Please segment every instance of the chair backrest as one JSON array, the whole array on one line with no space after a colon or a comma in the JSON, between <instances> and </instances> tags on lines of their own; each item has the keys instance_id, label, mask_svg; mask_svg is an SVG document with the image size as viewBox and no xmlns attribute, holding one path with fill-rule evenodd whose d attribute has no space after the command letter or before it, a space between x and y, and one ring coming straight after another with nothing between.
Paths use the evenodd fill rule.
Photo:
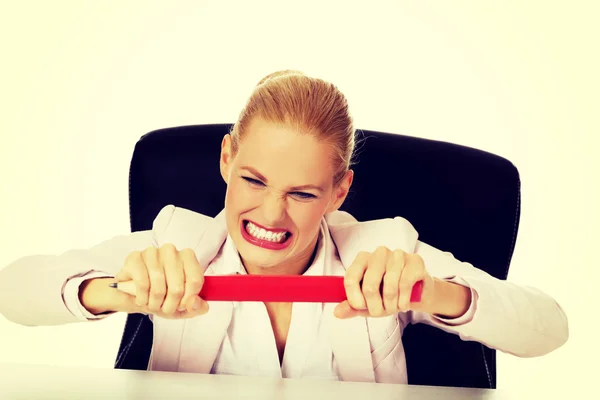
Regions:
<instances>
[{"instance_id":1,"label":"chair backrest","mask_svg":"<svg viewBox=\"0 0 600 400\"><path fill-rule=\"evenodd\" d=\"M418 231L420 240L442 250L451 252L457 259L469 262L499 279L506 279L516 239L520 213L520 179L516 167L504 158L483 151L444 142L359 129L358 163L354 166L355 176L352 190L342 208L361 221L400 216L409 220ZM222 137L231 129L230 123L179 127L157 130L144 135L137 143L130 166L129 194L131 231L150 230L152 222L163 205L172 204L214 217L224 206L225 185L219 173L219 156ZM419 324L407 328L403 337L406 353L409 384L496 388L496 368L495 351L475 342L462 341L459 337L428 326ZM134 313L128 317L115 368L146 370L152 343L152 326L147 317Z\"/></svg>"}]
</instances>

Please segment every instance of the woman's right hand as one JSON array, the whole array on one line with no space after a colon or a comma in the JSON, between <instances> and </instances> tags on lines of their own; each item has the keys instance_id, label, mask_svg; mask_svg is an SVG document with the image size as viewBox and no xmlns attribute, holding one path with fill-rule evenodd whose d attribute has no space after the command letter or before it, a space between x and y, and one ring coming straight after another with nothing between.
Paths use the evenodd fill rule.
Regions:
<instances>
[{"instance_id":1,"label":"woman's right hand","mask_svg":"<svg viewBox=\"0 0 600 400\"><path fill-rule=\"evenodd\" d=\"M173 244L165 244L159 248L150 247L142 251L134 251L127 256L124 265L111 282L133 281L136 288L136 295L133 296L108 287L108 282L105 278L102 286L112 292L107 292L103 289L104 296L108 296L110 306L106 307L106 311L153 314L165 318L177 319L194 317L208 312L208 303L198 296L204 282L204 273L192 249L183 249L179 252ZM82 304L89 309L85 303L87 287L81 294ZM91 286L100 289L96 284Z\"/></svg>"}]
</instances>

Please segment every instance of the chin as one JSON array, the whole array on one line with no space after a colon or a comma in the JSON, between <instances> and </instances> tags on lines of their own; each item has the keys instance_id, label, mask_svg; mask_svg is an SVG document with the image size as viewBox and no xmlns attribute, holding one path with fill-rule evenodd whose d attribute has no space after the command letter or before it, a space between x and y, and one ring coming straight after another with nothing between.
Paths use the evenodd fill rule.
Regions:
<instances>
[{"instance_id":1,"label":"chin","mask_svg":"<svg viewBox=\"0 0 600 400\"><path fill-rule=\"evenodd\" d=\"M248 263L256 267L267 268L276 266L286 259L282 254L276 254L271 250L263 249L245 242L243 238L240 238L242 243L238 247L238 252L245 263Z\"/></svg>"}]
</instances>

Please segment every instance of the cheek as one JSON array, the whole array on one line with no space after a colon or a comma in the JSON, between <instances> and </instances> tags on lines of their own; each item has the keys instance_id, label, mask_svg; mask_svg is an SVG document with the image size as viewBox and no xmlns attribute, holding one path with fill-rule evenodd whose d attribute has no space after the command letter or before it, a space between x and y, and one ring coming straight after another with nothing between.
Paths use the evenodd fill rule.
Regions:
<instances>
[{"instance_id":1,"label":"cheek","mask_svg":"<svg viewBox=\"0 0 600 400\"><path fill-rule=\"evenodd\" d=\"M230 208L234 208L236 203L236 201L240 196L235 192L239 191L238 185L230 180L230 183L227 185L226 190L226 207Z\"/></svg>"},{"instance_id":2,"label":"cheek","mask_svg":"<svg viewBox=\"0 0 600 400\"><path fill-rule=\"evenodd\" d=\"M227 187L226 194L226 206L232 210L238 210L238 211L251 205L252 203L257 201L256 191L252 191L245 182L240 182L240 180L233 178L230 183Z\"/></svg>"},{"instance_id":3,"label":"cheek","mask_svg":"<svg viewBox=\"0 0 600 400\"><path fill-rule=\"evenodd\" d=\"M316 202L310 205L306 204L298 204L295 214L292 218L295 222L298 229L301 233L305 233L311 236L319 230L321 220L325 212L327 205L325 202Z\"/></svg>"}]
</instances>

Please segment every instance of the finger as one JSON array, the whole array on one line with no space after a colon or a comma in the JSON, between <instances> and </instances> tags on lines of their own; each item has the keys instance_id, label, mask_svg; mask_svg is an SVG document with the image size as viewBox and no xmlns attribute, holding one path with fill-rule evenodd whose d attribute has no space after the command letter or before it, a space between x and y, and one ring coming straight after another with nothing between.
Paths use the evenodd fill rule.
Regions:
<instances>
[{"instance_id":1,"label":"finger","mask_svg":"<svg viewBox=\"0 0 600 400\"><path fill-rule=\"evenodd\" d=\"M358 315L359 311L352 308L348 302L347 300L346 300L336 306L334 310L334 315L335 317L343 319L350 318L354 317Z\"/></svg>"},{"instance_id":2,"label":"finger","mask_svg":"<svg viewBox=\"0 0 600 400\"><path fill-rule=\"evenodd\" d=\"M197 297L190 297L188 300L188 307L181 312L181 310L176 310L172 313L168 314L161 312L154 313L162 318L171 319L186 319L191 318L205 314L209 311L209 304L202 299L196 296ZM197 302L196 308L192 305ZM187 308L188 308L192 311L188 311Z\"/></svg>"},{"instance_id":3,"label":"finger","mask_svg":"<svg viewBox=\"0 0 600 400\"><path fill-rule=\"evenodd\" d=\"M187 302L185 304L186 312L192 315L201 315L207 313L209 310L209 303L204 300L198 296L193 296L188 298Z\"/></svg>"},{"instance_id":4,"label":"finger","mask_svg":"<svg viewBox=\"0 0 600 400\"><path fill-rule=\"evenodd\" d=\"M115 275L115 281L118 282L122 282L132 280L133 278L127 269L123 268ZM130 261L126 260L125 265Z\"/></svg>"},{"instance_id":5,"label":"finger","mask_svg":"<svg viewBox=\"0 0 600 400\"><path fill-rule=\"evenodd\" d=\"M398 307L401 311L405 311L409 310L411 306L410 299L413 286L418 281L422 279L425 270L423 260L419 255L406 253L405 255L406 263L401 276L399 286L399 292Z\"/></svg>"},{"instance_id":6,"label":"finger","mask_svg":"<svg viewBox=\"0 0 600 400\"><path fill-rule=\"evenodd\" d=\"M141 251L133 251L127 255L124 261L123 266L119 272L115 276L115 281L120 282L129 281L133 279L131 274L126 266L131 263L134 258L141 258Z\"/></svg>"},{"instance_id":7,"label":"finger","mask_svg":"<svg viewBox=\"0 0 600 400\"><path fill-rule=\"evenodd\" d=\"M189 249L184 249L179 254L182 261L185 278L185 292L180 304L180 309L184 308L190 298L197 297L201 290L204 282L204 272L197 259L193 250Z\"/></svg>"},{"instance_id":8,"label":"finger","mask_svg":"<svg viewBox=\"0 0 600 400\"><path fill-rule=\"evenodd\" d=\"M367 308L366 303L361 288L361 281L368 266L368 259L370 254L366 252L360 252L347 270L344 277L344 285L346 293L346 296L351 307L356 310L363 310Z\"/></svg>"},{"instance_id":9,"label":"finger","mask_svg":"<svg viewBox=\"0 0 600 400\"><path fill-rule=\"evenodd\" d=\"M134 282L136 290L135 303L138 306L146 306L148 302L150 285L147 271L140 252L131 253L126 262L124 269L125 270L121 276L128 277Z\"/></svg>"},{"instance_id":10,"label":"finger","mask_svg":"<svg viewBox=\"0 0 600 400\"><path fill-rule=\"evenodd\" d=\"M167 293L161 308L162 312L166 314L173 314L178 308L184 293L185 277L182 262L174 245L168 244L161 247L159 253L159 260L163 267L166 280L166 285Z\"/></svg>"},{"instance_id":11,"label":"finger","mask_svg":"<svg viewBox=\"0 0 600 400\"><path fill-rule=\"evenodd\" d=\"M188 312L175 310L174 312L168 314L161 311L155 312L150 312L153 314L162 318L167 319L183 319L192 317L187 313Z\"/></svg>"},{"instance_id":12,"label":"finger","mask_svg":"<svg viewBox=\"0 0 600 400\"><path fill-rule=\"evenodd\" d=\"M386 268L388 249L384 247L380 247L368 258L368 267L364 275L362 285L362 292L366 301L370 316L381 316L385 314L381 292L382 283Z\"/></svg>"},{"instance_id":13,"label":"finger","mask_svg":"<svg viewBox=\"0 0 600 400\"><path fill-rule=\"evenodd\" d=\"M383 290L382 291L384 308L389 315L398 311L399 289L400 278L404 265L404 252L401 250L396 250L387 258L386 267L384 278Z\"/></svg>"},{"instance_id":14,"label":"finger","mask_svg":"<svg viewBox=\"0 0 600 400\"><path fill-rule=\"evenodd\" d=\"M369 310L356 310L351 307L348 301L344 301L336 306L334 310L334 316L341 319L346 319L360 316L365 317L369 316Z\"/></svg>"},{"instance_id":15,"label":"finger","mask_svg":"<svg viewBox=\"0 0 600 400\"><path fill-rule=\"evenodd\" d=\"M150 287L148 303L148 308L152 313L156 313L160 312L166 293L166 280L164 270L159 259L158 248L152 247L145 250L142 254L142 258L147 269L150 282Z\"/></svg>"}]
</instances>

